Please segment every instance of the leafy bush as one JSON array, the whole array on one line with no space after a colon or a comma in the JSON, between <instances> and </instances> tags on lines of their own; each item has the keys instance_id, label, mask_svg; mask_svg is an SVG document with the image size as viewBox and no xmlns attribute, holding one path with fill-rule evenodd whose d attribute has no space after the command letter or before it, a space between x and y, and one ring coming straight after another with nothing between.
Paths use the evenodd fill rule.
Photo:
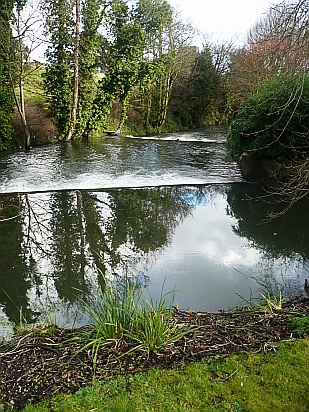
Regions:
<instances>
[{"instance_id":1,"label":"leafy bush","mask_svg":"<svg viewBox=\"0 0 309 412\"><path fill-rule=\"evenodd\" d=\"M258 94L245 101L240 108L235 120L231 125L228 136L228 143L229 153L233 159L237 160L244 152L250 156L261 157L276 160L302 160L308 154L309 144L308 134L309 126L309 76L303 78L295 77L279 77L275 80L261 86Z\"/></svg>"}]
</instances>

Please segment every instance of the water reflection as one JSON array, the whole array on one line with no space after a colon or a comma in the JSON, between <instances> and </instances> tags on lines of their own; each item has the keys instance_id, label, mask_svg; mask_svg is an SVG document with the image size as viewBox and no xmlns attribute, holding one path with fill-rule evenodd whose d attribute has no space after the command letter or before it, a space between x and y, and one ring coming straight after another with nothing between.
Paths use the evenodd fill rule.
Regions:
<instances>
[{"instance_id":1,"label":"water reflection","mask_svg":"<svg viewBox=\"0 0 309 412\"><path fill-rule=\"evenodd\" d=\"M41 310L61 300L58 310L58 323L73 319L80 305L79 297L90 300L94 289L101 279L100 272L120 281L126 276L133 276L138 280L140 287L146 288L155 297L159 295L164 281L166 290L177 289L189 291L177 294L177 301L182 308L215 311L237 305L241 303L240 295L248 298L258 285L245 277L254 276L285 288L290 295L301 292L304 278L308 277L309 237L309 224L304 201L297 204L285 215L266 224L261 224L269 205L256 198L257 185L236 184L227 186L175 187L128 189L101 191L63 191L43 194L1 195L0 226L0 307L4 316L11 320L19 319L20 307L28 322L38 321Z\"/></svg>"}]
</instances>

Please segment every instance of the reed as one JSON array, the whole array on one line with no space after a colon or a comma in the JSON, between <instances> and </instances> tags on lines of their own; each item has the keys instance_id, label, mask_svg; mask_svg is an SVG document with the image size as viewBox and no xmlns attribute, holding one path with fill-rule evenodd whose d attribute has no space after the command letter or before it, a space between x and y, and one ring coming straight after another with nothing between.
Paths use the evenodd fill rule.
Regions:
<instances>
[{"instance_id":1,"label":"reed","mask_svg":"<svg viewBox=\"0 0 309 412\"><path fill-rule=\"evenodd\" d=\"M163 294L163 286L159 300L155 302L152 298L148 299L143 299L143 293L139 288L136 282L126 278L124 290L116 289L112 283L104 279L104 288L97 287L95 293L95 303L90 303L83 301L84 311L84 315L90 317L90 324L85 328L78 330L73 339L77 342L80 348L76 354L86 349L91 350L94 367L95 368L97 358L100 348L110 344L116 346L125 340L137 343L126 354L140 350L149 352L156 352L168 345L178 340L188 332L181 329L172 318L175 291Z\"/></svg>"},{"instance_id":2,"label":"reed","mask_svg":"<svg viewBox=\"0 0 309 412\"><path fill-rule=\"evenodd\" d=\"M173 309L172 309L175 296L175 292L173 291L163 295L162 292L158 302L154 302L151 297L150 300L146 300L143 306L140 306L137 316L133 319L131 331L128 331L128 336L134 341L138 343L137 349L145 351L149 353L155 353L167 346L181 339L189 331L184 331L176 322L173 318Z\"/></svg>"},{"instance_id":3,"label":"reed","mask_svg":"<svg viewBox=\"0 0 309 412\"><path fill-rule=\"evenodd\" d=\"M267 295L260 293L261 296L264 300L263 304L260 306L264 307L267 312L272 313L274 312L272 311L278 311L283 309L283 304L285 300L282 295L282 291L279 291L279 295L274 294L270 292L267 293Z\"/></svg>"}]
</instances>

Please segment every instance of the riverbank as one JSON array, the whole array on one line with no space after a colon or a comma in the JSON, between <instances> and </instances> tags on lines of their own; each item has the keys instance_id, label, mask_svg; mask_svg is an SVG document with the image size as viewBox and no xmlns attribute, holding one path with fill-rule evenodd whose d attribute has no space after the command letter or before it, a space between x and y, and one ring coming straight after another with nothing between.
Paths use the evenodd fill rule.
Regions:
<instances>
[{"instance_id":1,"label":"riverbank","mask_svg":"<svg viewBox=\"0 0 309 412\"><path fill-rule=\"evenodd\" d=\"M292 325L292 319L309 317L309 299L298 298L284 304L281 310L248 310L225 312L215 314L181 311L174 309L172 320L188 331L180 339L156 353L149 353L135 348L137 344L127 338L107 342L97 350L95 364L90 348L81 346L73 339L76 331L50 327L22 336L18 336L0 347L0 382L1 404L16 408L23 407L28 401L37 402L60 393L70 394L85 388L95 380L103 380L109 377L122 375L129 376L155 368L164 369L173 369L181 367L185 364L210 359L222 360L230 354L244 352L275 352L277 342L297 339L303 330Z\"/></svg>"}]
</instances>

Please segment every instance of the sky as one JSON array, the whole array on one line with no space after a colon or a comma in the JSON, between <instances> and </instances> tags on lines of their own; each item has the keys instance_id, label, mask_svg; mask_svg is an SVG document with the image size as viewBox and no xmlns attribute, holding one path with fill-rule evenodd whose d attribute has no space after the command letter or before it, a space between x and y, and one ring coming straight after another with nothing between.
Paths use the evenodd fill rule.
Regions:
<instances>
[{"instance_id":1,"label":"sky","mask_svg":"<svg viewBox=\"0 0 309 412\"><path fill-rule=\"evenodd\" d=\"M210 40L214 43L224 43L225 41L232 40L238 45L242 45L246 40L246 35L248 31L259 19L265 15L271 6L281 3L283 0L168 0L170 4L180 12L180 17L183 22L190 21L195 28L210 36ZM45 48L40 47L33 55L38 60L43 61ZM203 43L202 36L197 36L191 44L201 47Z\"/></svg>"},{"instance_id":2,"label":"sky","mask_svg":"<svg viewBox=\"0 0 309 412\"><path fill-rule=\"evenodd\" d=\"M233 39L239 44L244 43L246 39L246 34L251 27L268 11L271 6L282 2L282 0L168 0L172 6L177 8L181 14L181 19L184 21L190 20L196 28L209 35L215 40L222 42Z\"/></svg>"}]
</instances>

